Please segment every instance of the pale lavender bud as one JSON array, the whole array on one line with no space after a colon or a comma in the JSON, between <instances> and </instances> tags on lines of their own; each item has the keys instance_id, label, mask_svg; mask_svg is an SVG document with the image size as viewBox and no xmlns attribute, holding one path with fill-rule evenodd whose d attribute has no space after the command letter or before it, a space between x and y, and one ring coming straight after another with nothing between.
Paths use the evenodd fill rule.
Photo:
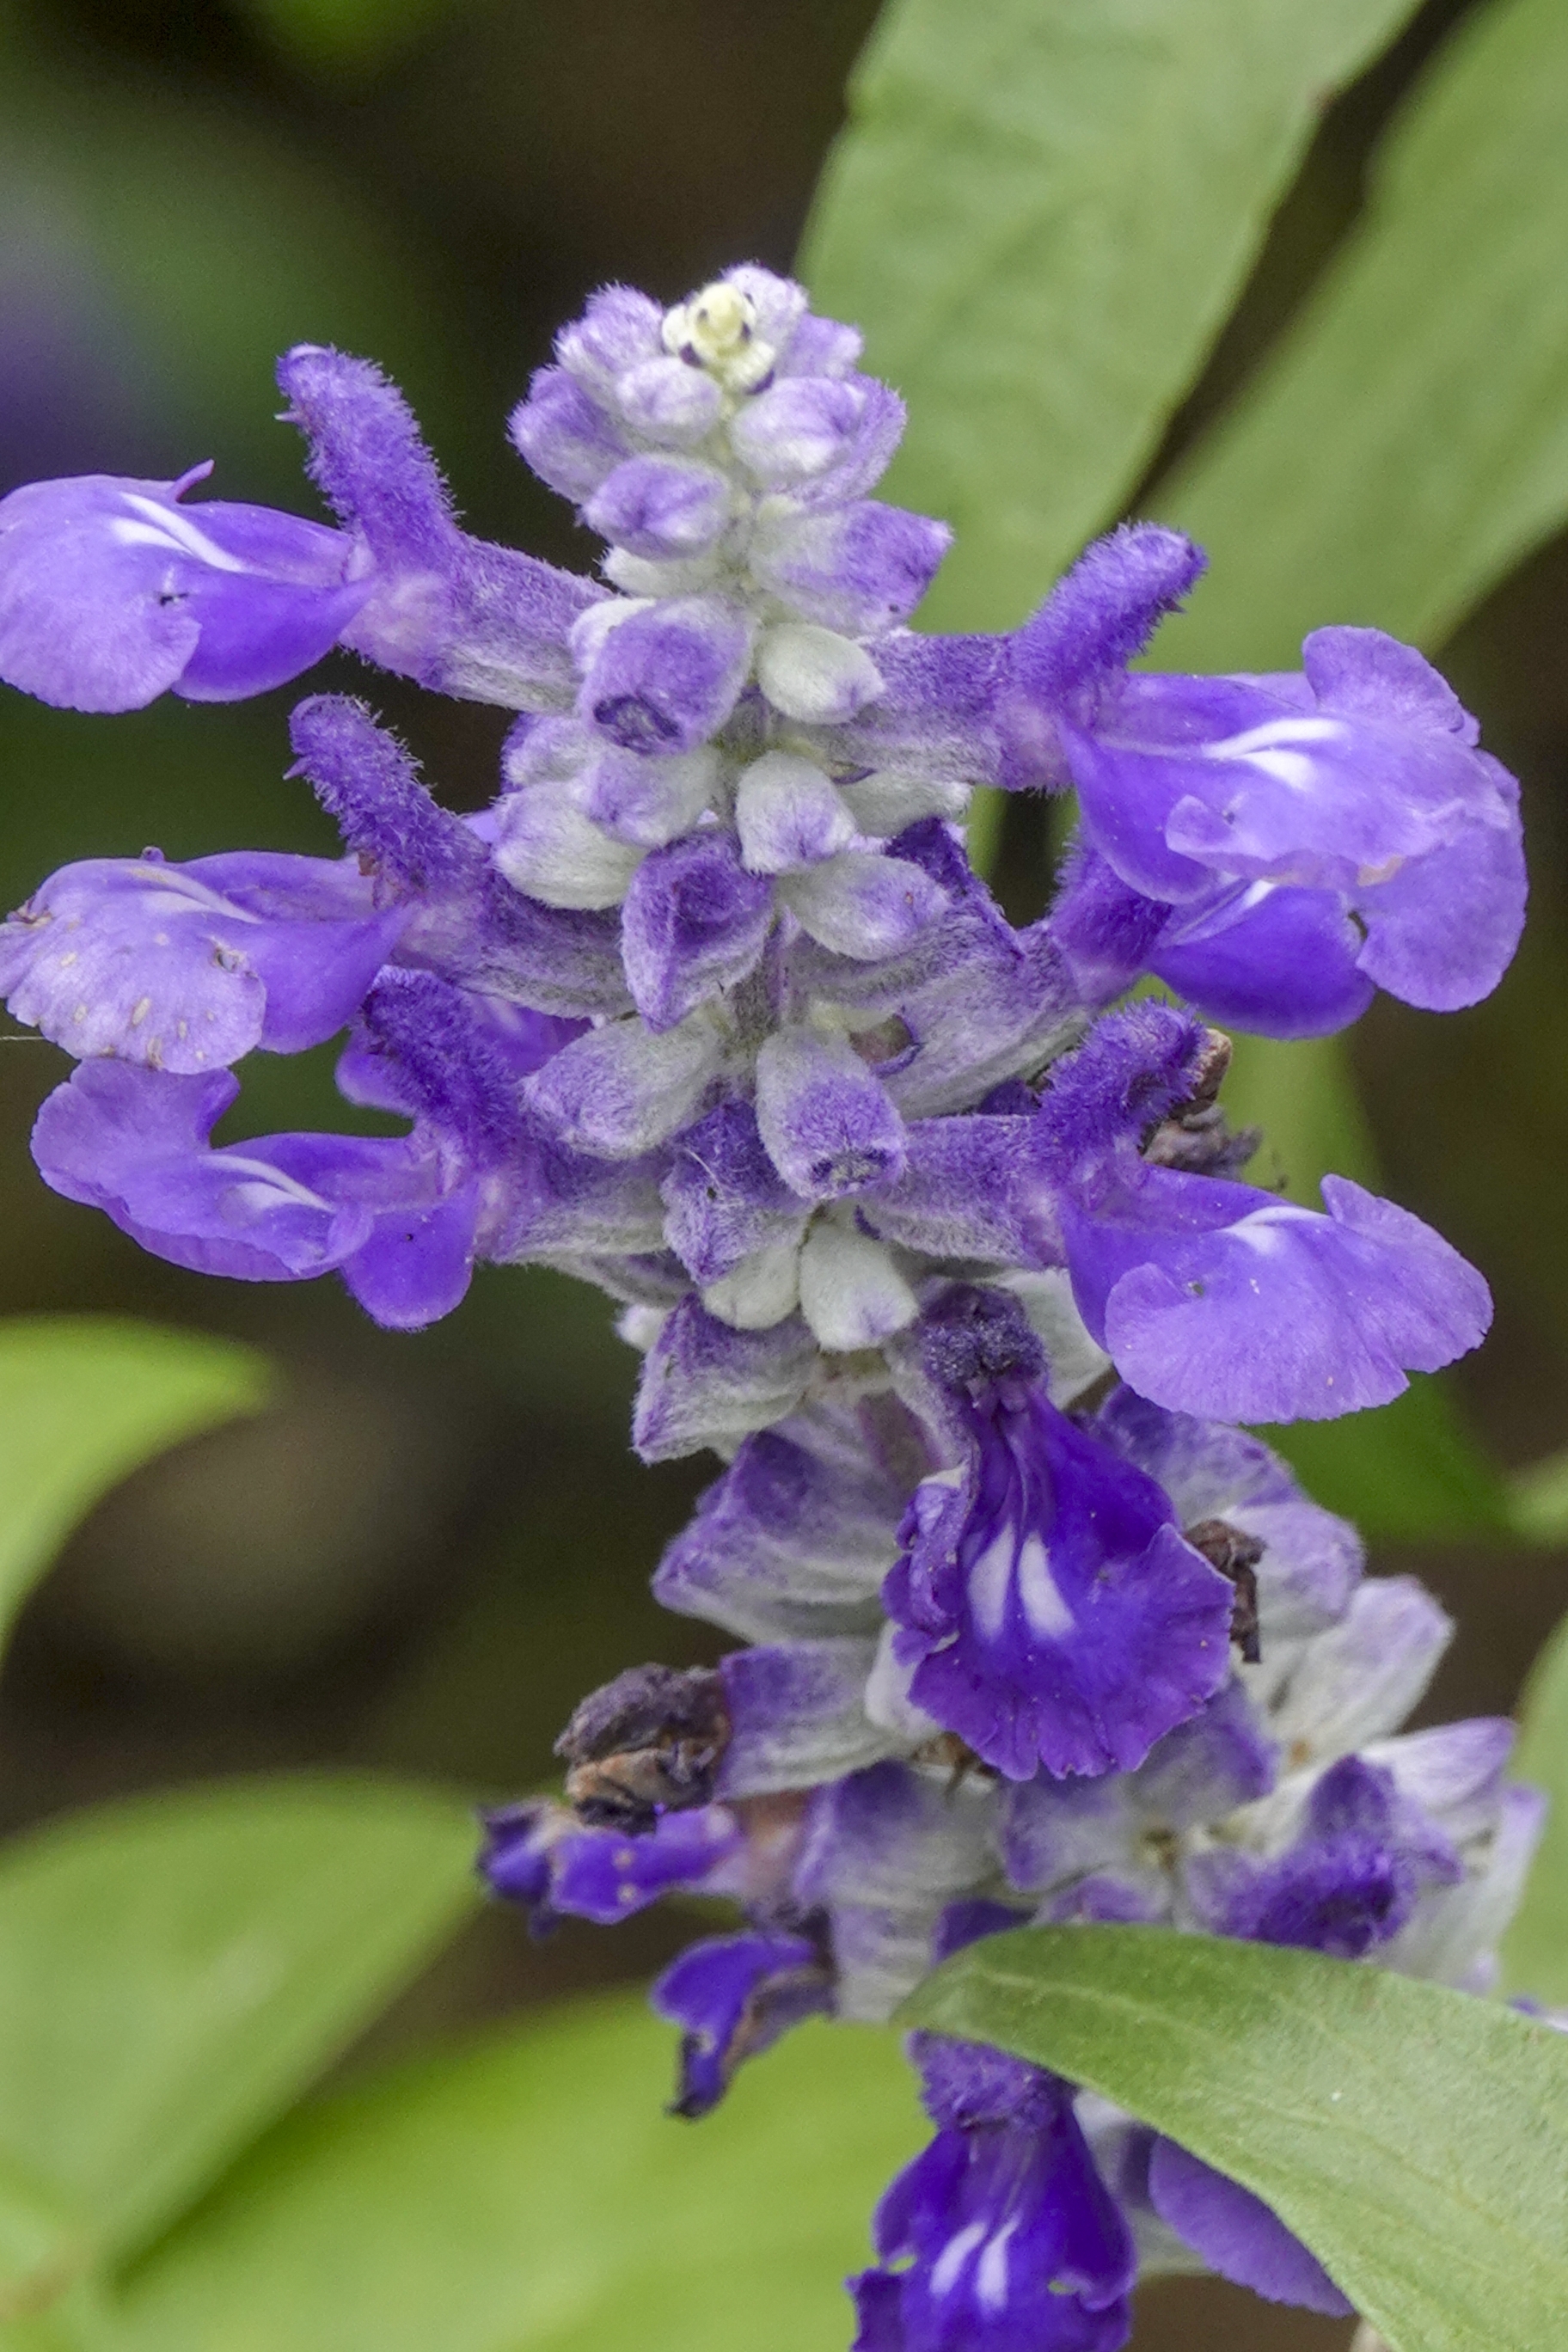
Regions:
<instances>
[{"instance_id":1,"label":"pale lavender bud","mask_svg":"<svg viewBox=\"0 0 1568 2352\"><path fill-rule=\"evenodd\" d=\"M647 857L628 890L623 919L623 958L633 999L652 1031L668 1031L705 1000L740 982L756 965L772 924L772 893L766 881L743 871L732 835L717 829L689 835Z\"/></svg>"},{"instance_id":2,"label":"pale lavender bud","mask_svg":"<svg viewBox=\"0 0 1568 2352\"><path fill-rule=\"evenodd\" d=\"M740 610L716 597L688 597L644 607L603 635L589 661L578 703L580 713L613 741L637 752L678 753L695 750L728 719L744 684L752 642L751 625Z\"/></svg>"},{"instance_id":3,"label":"pale lavender bud","mask_svg":"<svg viewBox=\"0 0 1568 2352\"><path fill-rule=\"evenodd\" d=\"M626 425L641 437L666 446L685 447L701 440L718 424L723 405L721 390L711 377L674 356L665 356L643 362L622 376L616 386L616 404Z\"/></svg>"},{"instance_id":4,"label":"pale lavender bud","mask_svg":"<svg viewBox=\"0 0 1568 2352\"><path fill-rule=\"evenodd\" d=\"M584 519L592 530L635 554L652 561L679 560L704 551L719 538L730 515L731 491L727 478L717 469L694 459L637 456L621 465L605 479L584 509Z\"/></svg>"},{"instance_id":5,"label":"pale lavender bud","mask_svg":"<svg viewBox=\"0 0 1568 2352\"><path fill-rule=\"evenodd\" d=\"M784 522L760 537L751 557L755 575L809 620L856 636L876 635L907 619L929 587L951 541L952 531L943 523L875 501L866 500Z\"/></svg>"},{"instance_id":6,"label":"pale lavender bud","mask_svg":"<svg viewBox=\"0 0 1568 2352\"><path fill-rule=\"evenodd\" d=\"M509 436L533 472L552 489L579 502L586 500L628 456L628 447L599 406L563 369L552 366L536 373L527 396L513 411L509 423Z\"/></svg>"},{"instance_id":7,"label":"pale lavender bud","mask_svg":"<svg viewBox=\"0 0 1568 2352\"><path fill-rule=\"evenodd\" d=\"M791 753L767 752L745 771L737 793L736 821L744 865L754 874L778 874L814 865L848 847L857 837L854 823L831 779L810 761Z\"/></svg>"},{"instance_id":8,"label":"pale lavender bud","mask_svg":"<svg viewBox=\"0 0 1568 2352\"><path fill-rule=\"evenodd\" d=\"M582 318L562 330L555 345L557 360L568 373L601 399L612 397L618 380L629 370L660 353L664 313L651 298L626 287L612 285L599 289L589 299Z\"/></svg>"}]
</instances>

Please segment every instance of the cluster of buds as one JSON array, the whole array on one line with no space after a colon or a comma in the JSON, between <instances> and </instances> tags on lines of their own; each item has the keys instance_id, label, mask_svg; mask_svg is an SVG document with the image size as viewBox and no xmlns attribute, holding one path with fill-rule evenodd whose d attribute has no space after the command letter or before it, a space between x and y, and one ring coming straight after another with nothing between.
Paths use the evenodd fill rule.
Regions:
<instances>
[{"instance_id":1,"label":"cluster of buds","mask_svg":"<svg viewBox=\"0 0 1568 2352\"><path fill-rule=\"evenodd\" d=\"M906 625L945 550L944 527L870 498L903 425L896 394L858 371L859 339L766 270L742 267L671 310L622 288L596 295L511 419L515 446L609 545L595 582L466 535L399 396L369 364L311 346L287 355L280 378L337 526L184 497L196 479L35 484L0 503L0 677L56 703L97 709L249 694L300 674L334 644L434 688L515 709L490 809L450 814L362 703L317 695L294 711L294 750L347 855L90 861L55 875L0 936L0 987L79 1066L39 1112L34 1149L44 1179L174 1262L252 1281L338 1275L381 1324L415 1328L456 1306L479 1259L565 1267L609 1293L643 1361L633 1437L648 1461L713 1450L726 1466L657 1570L658 1597L739 1642L710 1672L637 1667L584 1702L562 1737L566 1796L489 1814L484 1870L542 1927L563 1913L611 1924L668 1893L729 1897L737 1929L693 1943L653 1991L682 2034L679 2111L710 2109L745 2059L809 2013L882 2020L948 1951L1028 1919L1144 1921L1307 1948L1483 1990L1539 1825L1540 1801L1506 1782L1507 1724L1400 1733L1452 1629L1412 1580L1363 1577L1359 1544L1241 1424L1328 1417L1381 1403L1480 1340L1490 1304L1478 1274L1416 1218L1336 1177L1314 1209L1240 1181L1257 1139L1225 1121L1226 1022L1285 1038L1342 1028L1383 988L1431 1010L1473 1003L1496 984L1518 940L1525 895L1515 787L1423 657L1373 629L1320 629L1292 675L1198 678L1128 668L1204 565L1181 534L1131 525L1093 546L1018 632L943 638ZM914 2047L938 2137L879 2209L876 2265L855 2283L862 2352L1114 2351L1138 2269L1200 2265L1322 2311L1345 2307L1311 2255L1247 2192L1071 2085L991 2050L926 2035ZM968 864L961 824L974 787L1077 792L1080 823L1054 908L1016 930ZM409 1122L404 1136L289 1134L213 1146L248 1051L296 1052L346 1031L341 1091ZM1176 998L1120 999L1150 974Z\"/></svg>"}]
</instances>

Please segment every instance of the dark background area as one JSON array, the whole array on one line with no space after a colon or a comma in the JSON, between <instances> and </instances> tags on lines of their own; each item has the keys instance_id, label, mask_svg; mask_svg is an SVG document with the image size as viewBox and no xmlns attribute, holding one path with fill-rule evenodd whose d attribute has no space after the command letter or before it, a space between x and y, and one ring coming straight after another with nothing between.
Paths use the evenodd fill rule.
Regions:
<instances>
[{"instance_id":1,"label":"dark background area","mask_svg":"<svg viewBox=\"0 0 1568 2352\"><path fill-rule=\"evenodd\" d=\"M594 547L509 451L503 417L591 287L621 278L672 300L735 258L788 268L851 60L875 13L868 0L56 0L0 4L0 490L36 476L100 469L169 477L214 456L216 494L315 509L269 377L273 354L292 340L331 340L379 356L415 398L473 529L585 566ZM25 1617L0 1692L0 1808L10 1825L143 1785L303 1762L370 1762L498 1795L545 1779L553 1736L580 1692L641 1657L696 1660L718 1637L653 1610L646 1577L712 1465L640 1469L626 1449L633 1364L601 1299L541 1273L484 1270L458 1314L416 1338L377 1333L335 1286L227 1286L169 1268L37 1182L26 1147L33 1109L66 1067L52 1047L24 1037L0 1050L0 1312L106 1307L247 1338L286 1368L289 1400L267 1419L195 1443L127 1483L85 1526ZM1525 787L1534 902L1526 950L1490 1003L1441 1023L1381 999L1354 1047L1389 1192L1438 1225L1494 1282L1499 1324L1459 1382L1474 1428L1510 1466L1568 1444L1568 1251L1558 1173L1568 1135L1563 974L1568 966L1568 539L1545 549L1471 621L1445 664ZM287 691L234 709L167 703L122 720L51 713L0 689L0 895L12 905L68 858L160 845L176 858L229 846L336 847L303 785L285 781ZM1170 433L1162 466L1230 398L1354 219L1376 131L1462 7L1445 0L1329 115L1233 322ZM1428 1713L1505 1709L1568 1591L1561 1557L1468 1547L1377 1557L1426 1576L1462 1621ZM650 1969L681 1936L658 1918L531 1948L510 1919L487 1917L376 2035L375 2045L462 2017ZM464 807L488 800L505 713L431 701L343 660L333 667L406 733L443 796ZM1187 2282L1154 2291L1139 2345L1331 2346L1345 2330ZM327 1050L289 1062L255 1057L229 1134L346 1123ZM1016 918L1038 912L1050 873L1044 811L1010 806L999 885Z\"/></svg>"}]
</instances>

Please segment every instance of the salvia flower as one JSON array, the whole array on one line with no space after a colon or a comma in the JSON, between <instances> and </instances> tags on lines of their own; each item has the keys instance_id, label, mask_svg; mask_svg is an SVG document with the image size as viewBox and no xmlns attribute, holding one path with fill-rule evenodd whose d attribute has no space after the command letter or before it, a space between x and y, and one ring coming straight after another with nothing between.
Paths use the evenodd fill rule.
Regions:
<instances>
[{"instance_id":1,"label":"salvia flower","mask_svg":"<svg viewBox=\"0 0 1568 2352\"><path fill-rule=\"evenodd\" d=\"M1484 1721L1404 1732L1451 1629L1412 1580L1363 1577L1359 1543L1241 1423L1327 1417L1381 1402L1479 1342L1490 1311L1481 1277L1414 1216L1334 1176L1312 1206L1243 1181L1258 1137L1226 1122L1224 1021L1288 1037L1341 1027L1382 987L1437 1010L1484 995L1512 954L1524 898L1515 789L1423 657L1369 629L1316 631L1297 676L1192 678L1129 668L1204 567L1179 532L1133 525L1096 544L1019 632L944 638L910 625L949 533L871 495L900 440L903 408L796 284L745 265L670 308L618 286L595 295L510 419L516 449L605 544L597 579L574 576L466 531L402 397L369 362L300 344L279 373L331 523L188 496L201 478L37 483L0 503L0 677L49 701L93 710L250 694L302 674L329 649L513 713L488 811L454 815L362 701L315 693L292 714L295 767L341 831L344 856L89 859L52 877L0 933L0 981L13 1012L75 1058L34 1131L45 1181L174 1263L250 1281L338 1276L383 1325L413 1329L456 1307L480 1261L563 1267L609 1293L643 1361L632 1435L650 1462L712 1449L725 1465L655 1575L658 1599L736 1643L713 1667L635 1666L582 1703L561 1738L565 1795L487 1811L482 1870L541 1933L565 1916L612 1925L668 1895L731 1908L660 1978L654 2002L681 2032L677 2112L707 2113L750 2058L805 2017L883 2020L949 1950L1022 1922L1145 1921L1307 1948L1485 1992L1540 1824L1541 1801L1507 1782L1510 1727ZM1321 2312L1345 2305L1309 2251L1248 2191L1072 2084L982 2046L921 2035L913 2047L937 2135L878 2209L875 2263L853 2283L862 2352L1115 2352L1138 2272L1198 2264ZM1078 791L1081 826L1052 911L1015 929L970 866L960 824L976 785ZM248 1052L296 1053L340 1035L339 1090L405 1131L221 1138ZM1184 1003L1115 1003L1150 973Z\"/></svg>"}]
</instances>

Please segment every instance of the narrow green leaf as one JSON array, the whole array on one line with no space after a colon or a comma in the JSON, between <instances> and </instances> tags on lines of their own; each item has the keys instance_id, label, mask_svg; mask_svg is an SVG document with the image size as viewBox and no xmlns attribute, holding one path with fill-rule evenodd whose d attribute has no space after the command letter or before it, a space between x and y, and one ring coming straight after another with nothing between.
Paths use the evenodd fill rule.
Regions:
<instances>
[{"instance_id":1,"label":"narrow green leaf","mask_svg":"<svg viewBox=\"0 0 1568 2352\"><path fill-rule=\"evenodd\" d=\"M1520 1708L1521 1735L1512 1765L1516 1777L1544 1790L1551 1801L1545 1827L1520 1907L1506 1937L1503 1953L1503 1989L1527 1995L1551 2007L1568 2009L1568 1621L1563 1621L1535 1661Z\"/></svg>"},{"instance_id":2,"label":"narrow green leaf","mask_svg":"<svg viewBox=\"0 0 1568 2352\"><path fill-rule=\"evenodd\" d=\"M262 1358L234 1343L107 1318L40 1316L0 1323L0 1635L66 1536L105 1491L141 1463L181 1440L266 1404L273 1377Z\"/></svg>"},{"instance_id":3,"label":"narrow green leaf","mask_svg":"<svg viewBox=\"0 0 1568 2352\"><path fill-rule=\"evenodd\" d=\"M471 1902L471 1822L454 1801L412 1787L347 1776L241 1783L132 1801L74 1817L9 1847L0 1864L0 2142L16 2160L81 2210L105 2249L122 2252L175 2216L250 2139L284 2109L455 1926Z\"/></svg>"},{"instance_id":4,"label":"narrow green leaf","mask_svg":"<svg viewBox=\"0 0 1568 2352\"><path fill-rule=\"evenodd\" d=\"M1560 2341L1568 2299L1568 2038L1499 2006L1381 1970L1295 1951L1142 1927L1019 1930L971 1948L930 1979L905 2007L909 2021L1006 2047L1102 2093L1262 2196L1306 2242L1394 2352L1540 2352Z\"/></svg>"},{"instance_id":5,"label":"narrow green leaf","mask_svg":"<svg viewBox=\"0 0 1568 2352\"><path fill-rule=\"evenodd\" d=\"M868 330L869 366L897 385L911 404L909 436L888 485L893 497L953 522L959 538L926 606L931 626L1014 626L1087 537L1115 514L1224 320L1326 101L1371 59L1412 10L1405 0L892 0L849 85L850 124L827 161L801 264L819 304Z\"/></svg>"},{"instance_id":6,"label":"narrow green leaf","mask_svg":"<svg viewBox=\"0 0 1568 2352\"><path fill-rule=\"evenodd\" d=\"M1214 569L1185 614L1163 630L1157 657L1164 669L1294 667L1302 634L1328 620L1373 624L1426 646L1439 645L1486 592L1568 515L1568 13L1558 0L1505 0L1473 12L1416 89L1382 152L1366 219L1271 362L1153 506L1206 543Z\"/></svg>"},{"instance_id":7,"label":"narrow green leaf","mask_svg":"<svg viewBox=\"0 0 1568 2352\"><path fill-rule=\"evenodd\" d=\"M721 2110L697 2126L665 2116L674 2038L633 1999L574 2002L300 2114L284 2125L132 2275L122 2315L130 2352L840 2352L852 2325L840 2279L868 2258L868 2220L880 2188L922 2137L896 2036L860 2029L808 2025L744 2072Z\"/></svg>"}]
</instances>

